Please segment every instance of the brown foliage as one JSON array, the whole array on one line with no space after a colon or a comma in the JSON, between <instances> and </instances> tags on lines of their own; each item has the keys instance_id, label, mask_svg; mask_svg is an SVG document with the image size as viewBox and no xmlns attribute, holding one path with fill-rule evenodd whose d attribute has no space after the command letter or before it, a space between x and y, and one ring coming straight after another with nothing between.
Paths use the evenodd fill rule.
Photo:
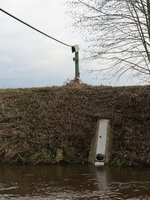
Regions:
<instances>
[{"instance_id":1,"label":"brown foliage","mask_svg":"<svg viewBox=\"0 0 150 200\"><path fill-rule=\"evenodd\" d=\"M113 163L121 165L123 164L130 165L139 165L150 166L150 86L140 87L124 87L120 88L104 87L93 87L82 84L70 84L60 87L7 90L0 90L0 162L6 162L11 163L16 162L37 164L38 163L55 163L57 149L63 149L64 162L83 163L88 162L88 153L89 155L91 141L95 133L97 120L99 118L106 118L111 120L111 124L113 136L113 142L112 155Z\"/></svg>"}]
</instances>

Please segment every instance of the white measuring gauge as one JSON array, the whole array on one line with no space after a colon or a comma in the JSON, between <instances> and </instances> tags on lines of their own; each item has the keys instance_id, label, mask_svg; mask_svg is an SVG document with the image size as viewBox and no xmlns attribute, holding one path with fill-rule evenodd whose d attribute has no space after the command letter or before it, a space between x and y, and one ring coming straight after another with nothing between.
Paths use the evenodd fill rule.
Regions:
<instances>
[{"instance_id":1,"label":"white measuring gauge","mask_svg":"<svg viewBox=\"0 0 150 200\"><path fill-rule=\"evenodd\" d=\"M107 134L108 130L109 120L105 119L101 120L99 120L98 125L98 133L96 150L95 161L95 166L103 166L105 161L105 156L106 146Z\"/></svg>"}]
</instances>

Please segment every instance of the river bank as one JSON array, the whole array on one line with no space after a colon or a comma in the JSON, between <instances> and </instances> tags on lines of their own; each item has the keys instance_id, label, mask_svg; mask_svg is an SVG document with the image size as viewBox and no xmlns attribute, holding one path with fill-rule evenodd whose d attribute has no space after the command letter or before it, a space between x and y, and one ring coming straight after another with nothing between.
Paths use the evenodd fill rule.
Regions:
<instances>
[{"instance_id":1,"label":"river bank","mask_svg":"<svg viewBox=\"0 0 150 200\"><path fill-rule=\"evenodd\" d=\"M111 126L111 130L113 137L112 155L111 164L122 166L124 165L133 166L150 166L150 86L126 87L113 87L93 86L73 84L69 84L61 87L34 88L28 89L12 89L0 90L0 163L19 163L42 164L53 164L58 162L67 163L87 163L92 139L94 136L98 119L110 119Z\"/></svg>"}]
</instances>

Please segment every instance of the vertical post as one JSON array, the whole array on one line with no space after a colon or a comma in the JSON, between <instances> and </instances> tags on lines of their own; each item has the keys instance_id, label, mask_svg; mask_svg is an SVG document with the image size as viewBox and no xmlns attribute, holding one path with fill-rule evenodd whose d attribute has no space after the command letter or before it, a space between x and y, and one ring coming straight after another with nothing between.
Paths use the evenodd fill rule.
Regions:
<instances>
[{"instance_id":1,"label":"vertical post","mask_svg":"<svg viewBox=\"0 0 150 200\"><path fill-rule=\"evenodd\" d=\"M75 79L78 79L79 77L79 52L75 52Z\"/></svg>"},{"instance_id":2,"label":"vertical post","mask_svg":"<svg viewBox=\"0 0 150 200\"><path fill-rule=\"evenodd\" d=\"M75 61L75 80L77 80L78 81L80 76L79 69L79 46L77 45L73 46L72 47L72 53L75 53L75 58L74 56L73 61Z\"/></svg>"}]
</instances>

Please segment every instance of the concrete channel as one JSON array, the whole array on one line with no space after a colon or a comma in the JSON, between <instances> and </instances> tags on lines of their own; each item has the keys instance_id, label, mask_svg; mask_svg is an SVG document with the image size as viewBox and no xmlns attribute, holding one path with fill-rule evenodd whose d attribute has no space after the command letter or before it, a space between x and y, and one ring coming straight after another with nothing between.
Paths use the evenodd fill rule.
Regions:
<instances>
[{"instance_id":1,"label":"concrete channel","mask_svg":"<svg viewBox=\"0 0 150 200\"><path fill-rule=\"evenodd\" d=\"M89 162L95 165L96 166L103 166L109 162L111 158L111 154L112 138L110 124L110 120L106 119L101 119L99 120L98 120L96 133L91 143L91 150L89 156Z\"/></svg>"}]
</instances>

